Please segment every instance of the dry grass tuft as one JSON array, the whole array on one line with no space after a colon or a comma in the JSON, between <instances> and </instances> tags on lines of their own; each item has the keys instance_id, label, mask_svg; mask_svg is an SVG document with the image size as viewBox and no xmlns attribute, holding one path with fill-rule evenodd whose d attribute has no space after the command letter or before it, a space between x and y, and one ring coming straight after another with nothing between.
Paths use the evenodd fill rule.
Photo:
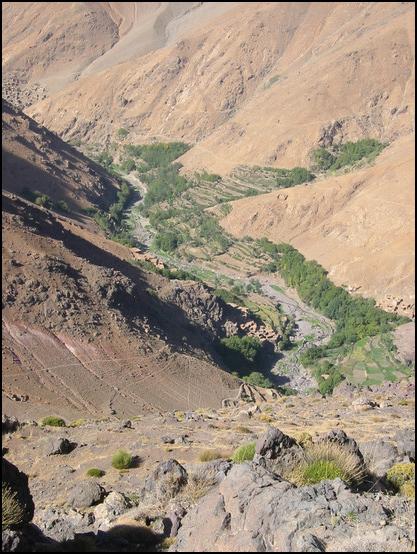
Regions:
<instances>
[{"instance_id":1,"label":"dry grass tuft","mask_svg":"<svg viewBox=\"0 0 417 554\"><path fill-rule=\"evenodd\" d=\"M220 459L226 459L231 456L230 455L229 453L226 453L219 450L213 449L212 450L209 449L205 450L200 453L198 458L200 462L206 462L215 460Z\"/></svg>"},{"instance_id":2,"label":"dry grass tuft","mask_svg":"<svg viewBox=\"0 0 417 554\"><path fill-rule=\"evenodd\" d=\"M358 484L363 480L365 473L364 467L350 450L336 443L330 442L319 443L307 445L304 450L304 460L297 466L293 470L288 477L290 481L299 486L309 485L318 483L324 480L340 478L349 485Z\"/></svg>"},{"instance_id":3,"label":"dry grass tuft","mask_svg":"<svg viewBox=\"0 0 417 554\"><path fill-rule=\"evenodd\" d=\"M182 499L192 503L193 504L208 493L211 488L217 484L216 471L212 468L202 468L188 475L188 483L187 484L182 491L180 495Z\"/></svg>"},{"instance_id":4,"label":"dry grass tuft","mask_svg":"<svg viewBox=\"0 0 417 554\"><path fill-rule=\"evenodd\" d=\"M25 514L25 509L20 503L17 498L17 493L11 489L8 485L2 483L2 527L3 529L23 523Z\"/></svg>"}]
</instances>

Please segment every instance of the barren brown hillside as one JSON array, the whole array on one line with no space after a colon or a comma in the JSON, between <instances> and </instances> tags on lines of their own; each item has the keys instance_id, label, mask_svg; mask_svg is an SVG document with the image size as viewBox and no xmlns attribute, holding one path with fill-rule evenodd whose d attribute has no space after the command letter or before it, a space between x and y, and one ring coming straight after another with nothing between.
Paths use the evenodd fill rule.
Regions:
<instances>
[{"instance_id":1,"label":"barren brown hillside","mask_svg":"<svg viewBox=\"0 0 417 554\"><path fill-rule=\"evenodd\" d=\"M238 383L236 379L218 367L211 356L210 339L198 324L187 319L181 307L166 299L175 284L159 276L145 273L130 264L131 255L128 249L105 239L101 239L69 220L3 193L3 399L6 411L24 417L34 417L51 412L57 412L67 417L115 413L131 416L149 411L219 405Z\"/></svg>"},{"instance_id":2,"label":"barren brown hillside","mask_svg":"<svg viewBox=\"0 0 417 554\"><path fill-rule=\"evenodd\" d=\"M221 221L226 230L240 237L248 235L260 238L265 236L275 241L289 242L297 248L309 259L315 259L327 269L332 280L339 285L347 284L364 296L374 297L391 309L400 301L400 311L405 309L411 316L414 308L414 173L413 168L414 144L411 138L404 138L397 141L381 154L374 165L343 175L328 178L316 183L278 191L252 198L243 199L232 203L233 210Z\"/></svg>"},{"instance_id":3,"label":"barren brown hillside","mask_svg":"<svg viewBox=\"0 0 417 554\"><path fill-rule=\"evenodd\" d=\"M107 3L63 4L33 3L26 12L22 3L6 3L5 16L6 25L4 59L5 91L10 96L20 90L23 96L40 87L46 89L44 101L27 100L27 110L38 121L65 137L104 143L113 139L118 129L124 127L130 131L129 140L180 139L199 143L184 156L183 161L188 168L207 168L223 174L240 163L280 166L305 165L311 148L320 142L345 140L369 136L390 141L413 130L413 57L414 5L410 3L185 3ZM77 23L81 10L85 10L83 22L73 34L68 23ZM37 39L41 28L45 34L50 26L52 36L42 43ZM73 50L80 41L86 45L82 55ZM80 66L75 80L71 64L75 59ZM53 24L44 20L53 9ZM20 24L32 30L19 33ZM17 30L12 33L13 22L17 22Z\"/></svg>"}]
</instances>

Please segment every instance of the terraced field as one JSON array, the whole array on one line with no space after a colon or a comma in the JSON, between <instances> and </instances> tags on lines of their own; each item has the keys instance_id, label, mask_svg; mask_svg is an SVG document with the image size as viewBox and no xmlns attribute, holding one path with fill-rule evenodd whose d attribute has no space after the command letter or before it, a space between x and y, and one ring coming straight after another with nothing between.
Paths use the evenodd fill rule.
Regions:
<instances>
[{"instance_id":1,"label":"terraced field","mask_svg":"<svg viewBox=\"0 0 417 554\"><path fill-rule=\"evenodd\" d=\"M377 385L385 381L396 381L406 376L410 376L412 372L411 368L399 361L395 355L395 351L392 346L392 342L387 335L378 335L368 339L364 339L356 343L354 347L347 357L342 361L341 365L343 372L346 376L347 380L353 384L365 386L372 385Z\"/></svg>"}]
</instances>

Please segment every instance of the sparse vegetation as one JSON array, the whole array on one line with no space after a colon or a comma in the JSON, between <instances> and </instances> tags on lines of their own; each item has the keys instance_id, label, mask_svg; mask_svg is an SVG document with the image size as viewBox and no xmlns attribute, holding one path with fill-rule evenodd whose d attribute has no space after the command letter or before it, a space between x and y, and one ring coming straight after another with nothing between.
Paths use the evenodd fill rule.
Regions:
<instances>
[{"instance_id":1,"label":"sparse vegetation","mask_svg":"<svg viewBox=\"0 0 417 554\"><path fill-rule=\"evenodd\" d=\"M82 418L74 420L69 424L69 427L78 427L84 425L86 422L86 420Z\"/></svg>"},{"instance_id":2,"label":"sparse vegetation","mask_svg":"<svg viewBox=\"0 0 417 554\"><path fill-rule=\"evenodd\" d=\"M117 132L117 134L118 138L123 139L127 137L129 133L129 131L127 129L123 128L119 128Z\"/></svg>"},{"instance_id":3,"label":"sparse vegetation","mask_svg":"<svg viewBox=\"0 0 417 554\"><path fill-rule=\"evenodd\" d=\"M66 424L65 420L59 417L55 416L45 416L41 421L41 426L66 427Z\"/></svg>"},{"instance_id":4,"label":"sparse vegetation","mask_svg":"<svg viewBox=\"0 0 417 554\"><path fill-rule=\"evenodd\" d=\"M133 462L133 458L131 454L123 450L119 450L113 455L111 465L116 469L122 470L124 469L128 469L132 466Z\"/></svg>"},{"instance_id":5,"label":"sparse vegetation","mask_svg":"<svg viewBox=\"0 0 417 554\"><path fill-rule=\"evenodd\" d=\"M246 461L250 461L253 460L255 454L256 444L255 442L251 442L241 446L237 448L233 454L232 459L233 463L242 463Z\"/></svg>"},{"instance_id":6,"label":"sparse vegetation","mask_svg":"<svg viewBox=\"0 0 417 554\"><path fill-rule=\"evenodd\" d=\"M360 463L356 455L347 448L333 442L327 441L322 443L312 444L308 442L304 450L305 459L297 466L292 471L289 477L290 480L299 486L309 485L318 483L324 480L340 478L348 484L351 485L360 483L363 479L364 475L364 468Z\"/></svg>"},{"instance_id":7,"label":"sparse vegetation","mask_svg":"<svg viewBox=\"0 0 417 554\"><path fill-rule=\"evenodd\" d=\"M97 468L91 468L87 470L86 475L89 477L99 478L105 475L105 471Z\"/></svg>"},{"instance_id":8,"label":"sparse vegetation","mask_svg":"<svg viewBox=\"0 0 417 554\"><path fill-rule=\"evenodd\" d=\"M22 506L17 497L17 492L12 490L6 483L2 483L2 505L1 509L2 513L2 529L10 528L11 527L16 526L24 522L25 510L24 506Z\"/></svg>"},{"instance_id":9,"label":"sparse vegetation","mask_svg":"<svg viewBox=\"0 0 417 554\"><path fill-rule=\"evenodd\" d=\"M410 463L398 463L393 465L387 472L387 479L397 492L409 498L415 498L415 463L408 462Z\"/></svg>"},{"instance_id":10,"label":"sparse vegetation","mask_svg":"<svg viewBox=\"0 0 417 554\"><path fill-rule=\"evenodd\" d=\"M224 458L227 458L227 455L223 452L219 450L213 449L209 449L205 450L200 453L198 458L200 462L206 462Z\"/></svg>"}]
</instances>

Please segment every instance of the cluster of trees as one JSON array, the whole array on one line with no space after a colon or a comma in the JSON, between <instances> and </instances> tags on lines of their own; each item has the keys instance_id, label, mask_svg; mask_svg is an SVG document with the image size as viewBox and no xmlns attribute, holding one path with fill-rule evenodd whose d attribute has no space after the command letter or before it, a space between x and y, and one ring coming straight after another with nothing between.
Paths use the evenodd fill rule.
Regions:
<instances>
[{"instance_id":1,"label":"cluster of trees","mask_svg":"<svg viewBox=\"0 0 417 554\"><path fill-rule=\"evenodd\" d=\"M307 261L302 254L290 245L284 244L278 246L277 269L288 285L297 289L302 300L322 313L327 317L337 322L336 330L330 342L328 347L337 347L347 343L353 343L365 337L372 336L392 329L402 320L399 316L384 311L376 307L374 300L351 296L347 291L340 287L335 286L328 278L325 269L314 261Z\"/></svg>"},{"instance_id":2,"label":"cluster of trees","mask_svg":"<svg viewBox=\"0 0 417 554\"><path fill-rule=\"evenodd\" d=\"M387 146L375 139L363 139L355 142L348 142L344 144L333 147L331 151L322 147L312 151L312 158L313 164L316 169L321 171L334 170L351 165L363 159L372 160Z\"/></svg>"},{"instance_id":3,"label":"cluster of trees","mask_svg":"<svg viewBox=\"0 0 417 554\"><path fill-rule=\"evenodd\" d=\"M185 153L191 146L182 142L171 142L169 143L156 143L145 145L126 145L124 148L126 154L134 158L139 158L144 161L145 161L149 168L157 168L166 166Z\"/></svg>"},{"instance_id":4,"label":"cluster of trees","mask_svg":"<svg viewBox=\"0 0 417 554\"><path fill-rule=\"evenodd\" d=\"M300 167L296 167L292 169L280 169L270 168L273 170L276 181L276 186L279 188L285 188L290 187L304 183L312 181L315 177L315 175L305 168Z\"/></svg>"},{"instance_id":5,"label":"cluster of trees","mask_svg":"<svg viewBox=\"0 0 417 554\"><path fill-rule=\"evenodd\" d=\"M193 183L180 174L181 164L175 163L176 164L167 165L160 167L151 172L142 175L141 178L147 185L147 192L144 198L144 210L146 214L153 205L163 202L172 202L174 198L191 187Z\"/></svg>"},{"instance_id":6,"label":"cluster of trees","mask_svg":"<svg viewBox=\"0 0 417 554\"><path fill-rule=\"evenodd\" d=\"M302 363L309 366L317 365L317 377L326 372L330 375L320 389L328 393L343 377L329 361L324 367L318 363L326 354L329 350L350 345L364 338L389 331L406 319L376 307L374 300L360 297L354 297L342 288L334 285L328 278L325 269L314 261L307 261L304 256L291 246L287 244L274 244L266 239L262 239L257 242L274 260L268 265L268 270L279 272L289 286L295 288L303 301L336 322L336 329L330 340L326 346L316 347L311 348L303 354Z\"/></svg>"},{"instance_id":7,"label":"cluster of trees","mask_svg":"<svg viewBox=\"0 0 417 554\"><path fill-rule=\"evenodd\" d=\"M245 374L256 369L256 363L258 360L262 346L258 338L249 336L245 336L241 337L237 335L233 335L233 336L222 338L219 345L219 350L225 362L231 371L237 371L239 375Z\"/></svg>"}]
</instances>

